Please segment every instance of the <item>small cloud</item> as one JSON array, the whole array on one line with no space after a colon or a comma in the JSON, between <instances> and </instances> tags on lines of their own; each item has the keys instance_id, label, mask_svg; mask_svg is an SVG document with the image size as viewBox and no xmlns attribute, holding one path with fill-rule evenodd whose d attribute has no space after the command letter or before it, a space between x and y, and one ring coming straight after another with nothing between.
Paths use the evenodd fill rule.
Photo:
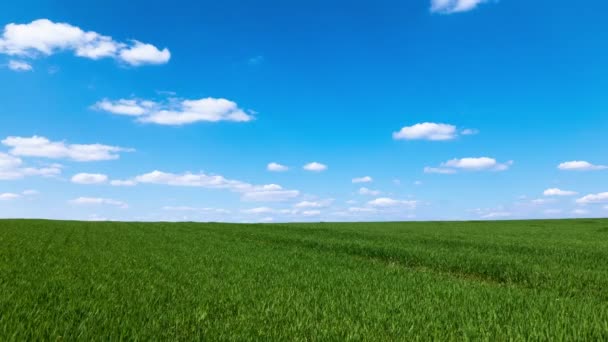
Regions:
<instances>
[{"instance_id":1,"label":"small cloud","mask_svg":"<svg viewBox=\"0 0 608 342\"><path fill-rule=\"evenodd\" d=\"M479 130L475 129L465 129L461 131L461 135L475 135L479 134Z\"/></svg>"},{"instance_id":2,"label":"small cloud","mask_svg":"<svg viewBox=\"0 0 608 342\"><path fill-rule=\"evenodd\" d=\"M80 197L69 201L71 204L78 205L107 205L116 206L120 208L124 209L128 208L128 204L124 202L112 199L102 198L84 197Z\"/></svg>"},{"instance_id":3,"label":"small cloud","mask_svg":"<svg viewBox=\"0 0 608 342\"><path fill-rule=\"evenodd\" d=\"M562 190L558 188L552 188L548 189L543 192L544 196L573 196L578 194L577 192L573 191Z\"/></svg>"},{"instance_id":4,"label":"small cloud","mask_svg":"<svg viewBox=\"0 0 608 342\"><path fill-rule=\"evenodd\" d=\"M113 180L109 182L111 186L122 186L126 187L135 186L137 183L133 180Z\"/></svg>"},{"instance_id":5,"label":"small cloud","mask_svg":"<svg viewBox=\"0 0 608 342\"><path fill-rule=\"evenodd\" d=\"M410 126L403 127L400 131L393 133L393 138L396 140L425 140L438 141L451 140L457 138L457 131L455 126L447 124L426 122L424 123L420 123Z\"/></svg>"},{"instance_id":6,"label":"small cloud","mask_svg":"<svg viewBox=\"0 0 608 342\"><path fill-rule=\"evenodd\" d=\"M273 172L284 172L289 170L289 167L286 166L275 162L272 162L267 165L267 170Z\"/></svg>"},{"instance_id":7,"label":"small cloud","mask_svg":"<svg viewBox=\"0 0 608 342\"><path fill-rule=\"evenodd\" d=\"M585 209L576 209L571 212L571 213L576 216L581 216L586 215L590 213L590 211Z\"/></svg>"},{"instance_id":8,"label":"small cloud","mask_svg":"<svg viewBox=\"0 0 608 342\"><path fill-rule=\"evenodd\" d=\"M363 176L365 177L356 178L352 179L352 183L368 183L373 181L373 178L369 176Z\"/></svg>"},{"instance_id":9,"label":"small cloud","mask_svg":"<svg viewBox=\"0 0 608 342\"><path fill-rule=\"evenodd\" d=\"M321 172L327 170L328 167L325 165L321 163L316 162L312 162L303 166L303 169L308 171L317 172Z\"/></svg>"},{"instance_id":10,"label":"small cloud","mask_svg":"<svg viewBox=\"0 0 608 342\"><path fill-rule=\"evenodd\" d=\"M424 172L427 173L452 174L456 173L458 170L469 171L503 171L508 170L513 163L513 161L509 161L505 163L498 163L495 158L482 157L478 158L469 158L453 159L441 164L440 167L435 168L433 167L425 167Z\"/></svg>"},{"instance_id":11,"label":"small cloud","mask_svg":"<svg viewBox=\"0 0 608 342\"><path fill-rule=\"evenodd\" d=\"M576 203L584 205L586 204L607 203L608 201L608 192L604 192L602 193L594 194L590 194L576 200Z\"/></svg>"},{"instance_id":12,"label":"small cloud","mask_svg":"<svg viewBox=\"0 0 608 342\"><path fill-rule=\"evenodd\" d=\"M562 170L575 171L586 171L601 170L608 169L608 166L600 165L595 165L590 163L586 161L567 161L569 162L564 162L558 165L558 169Z\"/></svg>"},{"instance_id":13,"label":"small cloud","mask_svg":"<svg viewBox=\"0 0 608 342\"><path fill-rule=\"evenodd\" d=\"M21 195L13 193L4 193L0 194L0 201L7 201L17 199L21 197Z\"/></svg>"},{"instance_id":14,"label":"small cloud","mask_svg":"<svg viewBox=\"0 0 608 342\"><path fill-rule=\"evenodd\" d=\"M489 0L431 0L431 6L430 10L434 13L447 14L451 14L455 13L466 12L475 9L479 4L487 2Z\"/></svg>"},{"instance_id":15,"label":"small cloud","mask_svg":"<svg viewBox=\"0 0 608 342\"><path fill-rule=\"evenodd\" d=\"M90 185L93 184L100 184L104 183L108 181L108 176L103 174L80 173L75 175L71 178L71 183L82 184Z\"/></svg>"},{"instance_id":16,"label":"small cloud","mask_svg":"<svg viewBox=\"0 0 608 342\"><path fill-rule=\"evenodd\" d=\"M359 189L358 193L361 195L372 196L376 196L380 194L381 192L377 190L372 190L365 187L363 187Z\"/></svg>"},{"instance_id":17,"label":"small cloud","mask_svg":"<svg viewBox=\"0 0 608 342\"><path fill-rule=\"evenodd\" d=\"M248 59L248 64L254 66L262 64L264 61L265 60L263 56L259 55Z\"/></svg>"},{"instance_id":18,"label":"small cloud","mask_svg":"<svg viewBox=\"0 0 608 342\"><path fill-rule=\"evenodd\" d=\"M33 67L29 63L22 61L14 60L10 60L8 66L8 68L14 71L21 72L33 71Z\"/></svg>"},{"instance_id":19,"label":"small cloud","mask_svg":"<svg viewBox=\"0 0 608 342\"><path fill-rule=\"evenodd\" d=\"M411 208L415 208L419 202L415 201L397 200L390 198L388 198L384 197L386 198L378 198L368 202L367 204L372 207L381 207L385 208L388 207L405 206Z\"/></svg>"}]
</instances>

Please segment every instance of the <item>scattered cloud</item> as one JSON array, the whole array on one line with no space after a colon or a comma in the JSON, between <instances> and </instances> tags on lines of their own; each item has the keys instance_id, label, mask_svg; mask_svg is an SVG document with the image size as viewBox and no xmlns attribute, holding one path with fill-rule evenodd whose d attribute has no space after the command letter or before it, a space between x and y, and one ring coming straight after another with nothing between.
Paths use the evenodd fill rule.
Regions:
<instances>
[{"instance_id":1,"label":"scattered cloud","mask_svg":"<svg viewBox=\"0 0 608 342\"><path fill-rule=\"evenodd\" d=\"M267 170L273 172L284 172L289 170L290 169L286 166L275 162L272 162L267 165Z\"/></svg>"},{"instance_id":2,"label":"scattered cloud","mask_svg":"<svg viewBox=\"0 0 608 342\"><path fill-rule=\"evenodd\" d=\"M34 196L39 194L39 191L31 189L27 189L29 190L25 190L21 193L25 196Z\"/></svg>"},{"instance_id":3,"label":"scattered cloud","mask_svg":"<svg viewBox=\"0 0 608 342\"><path fill-rule=\"evenodd\" d=\"M112 199L105 198L85 197L81 197L68 201L72 204L77 205L105 205L116 206L120 208L125 209L129 207L125 202L120 201Z\"/></svg>"},{"instance_id":4,"label":"scattered cloud","mask_svg":"<svg viewBox=\"0 0 608 342\"><path fill-rule=\"evenodd\" d=\"M27 24L10 23L6 25L0 40L0 53L25 58L35 58L41 56L48 56L61 51L71 51L76 56L96 60L103 58L112 58L120 62L133 66L138 66L146 64L163 64L168 62L171 56L170 52L167 48L159 49L153 45L133 40L127 43L116 41L109 36L105 36L93 31L84 31L80 28L67 23L56 23L46 19L39 19Z\"/></svg>"},{"instance_id":5,"label":"scattered cloud","mask_svg":"<svg viewBox=\"0 0 608 342\"><path fill-rule=\"evenodd\" d=\"M34 70L33 69L32 65L26 62L17 60L10 60L8 64L8 68L14 71L21 72L30 71Z\"/></svg>"},{"instance_id":6,"label":"scattered cloud","mask_svg":"<svg viewBox=\"0 0 608 342\"><path fill-rule=\"evenodd\" d=\"M490 219L507 218L512 216L512 213L508 212L491 212L486 214L485 214L480 218L486 219Z\"/></svg>"},{"instance_id":7,"label":"scattered cloud","mask_svg":"<svg viewBox=\"0 0 608 342\"><path fill-rule=\"evenodd\" d=\"M134 177L134 181L138 183L159 184L190 187L199 187L213 189L224 189L239 193L241 193L241 200L253 202L279 202L288 200L299 196L300 192L296 190L287 190L276 184L260 185L254 185L244 182L236 180L231 180L219 175L210 175L203 173L196 174L192 173L177 174L162 172L157 170L152 172Z\"/></svg>"},{"instance_id":8,"label":"scattered cloud","mask_svg":"<svg viewBox=\"0 0 608 342\"><path fill-rule=\"evenodd\" d=\"M165 125L177 126L202 122L218 122L222 121L243 122L247 122L254 119L252 110L247 112L239 107L235 102L222 98L214 98L211 97L193 100L171 98L167 101L161 102L157 102L148 100L130 99L123 99L115 100L103 99L92 106L92 108L117 115L122 115L136 117L138 122Z\"/></svg>"},{"instance_id":9,"label":"scattered cloud","mask_svg":"<svg viewBox=\"0 0 608 342\"><path fill-rule=\"evenodd\" d=\"M266 214L275 213L275 210L271 208L267 207L256 207L258 208L254 208L243 210L242 211L243 213L248 214L252 214L256 215L261 214Z\"/></svg>"},{"instance_id":10,"label":"scattered cloud","mask_svg":"<svg viewBox=\"0 0 608 342\"><path fill-rule=\"evenodd\" d=\"M0 201L7 201L17 199L21 197L21 195L13 193L4 193L0 194Z\"/></svg>"},{"instance_id":11,"label":"scattered cloud","mask_svg":"<svg viewBox=\"0 0 608 342\"><path fill-rule=\"evenodd\" d=\"M594 194L590 194L580 198L576 200L576 203L584 205L586 204L607 203L608 201L608 192L604 192L602 193Z\"/></svg>"},{"instance_id":12,"label":"scattered cloud","mask_svg":"<svg viewBox=\"0 0 608 342\"><path fill-rule=\"evenodd\" d=\"M365 177L361 177L352 179L352 183L369 183L373 181L373 178L369 176L363 176Z\"/></svg>"},{"instance_id":13,"label":"scattered cloud","mask_svg":"<svg viewBox=\"0 0 608 342\"><path fill-rule=\"evenodd\" d=\"M383 197L385 198L378 198L368 202L367 204L372 207L392 207L403 206L414 209L418 204L418 201L406 200L399 200Z\"/></svg>"},{"instance_id":14,"label":"scattered cloud","mask_svg":"<svg viewBox=\"0 0 608 342\"><path fill-rule=\"evenodd\" d=\"M295 208L301 208L299 209L306 208L324 208L329 206L333 203L333 199L326 199L328 200L314 201L302 201L294 205Z\"/></svg>"},{"instance_id":15,"label":"scattered cloud","mask_svg":"<svg viewBox=\"0 0 608 342\"><path fill-rule=\"evenodd\" d=\"M88 184L86 185L95 184L99 184L106 183L108 180L108 176L104 174L79 173L79 174L74 175L71 179L72 184L73 183L80 184Z\"/></svg>"},{"instance_id":16,"label":"scattered cloud","mask_svg":"<svg viewBox=\"0 0 608 342\"><path fill-rule=\"evenodd\" d=\"M321 213L321 211L317 210L307 210L309 211L304 211L300 214L303 216L309 217L312 216L319 216Z\"/></svg>"},{"instance_id":17,"label":"scattered cloud","mask_svg":"<svg viewBox=\"0 0 608 342\"><path fill-rule=\"evenodd\" d=\"M111 180L110 183L111 186L122 186L126 187L135 186L137 183L133 180Z\"/></svg>"},{"instance_id":18,"label":"scattered cloud","mask_svg":"<svg viewBox=\"0 0 608 342\"><path fill-rule=\"evenodd\" d=\"M321 172L327 170L328 167L325 165L321 163L316 162L312 162L303 166L303 169L308 171L317 172Z\"/></svg>"},{"instance_id":19,"label":"scattered cloud","mask_svg":"<svg viewBox=\"0 0 608 342\"><path fill-rule=\"evenodd\" d=\"M608 169L608 166L600 165L594 165L586 161L567 161L569 162L564 162L558 165L558 169L562 170L575 171L586 171L601 170Z\"/></svg>"},{"instance_id":20,"label":"scattered cloud","mask_svg":"<svg viewBox=\"0 0 608 342\"><path fill-rule=\"evenodd\" d=\"M29 176L54 177L61 174L61 166L56 164L40 168L28 167L24 167L22 159L0 152L0 180L9 180L20 179Z\"/></svg>"},{"instance_id":21,"label":"scattered cloud","mask_svg":"<svg viewBox=\"0 0 608 342\"><path fill-rule=\"evenodd\" d=\"M475 129L464 129L461 131L461 135L475 135L479 134L479 130Z\"/></svg>"},{"instance_id":22,"label":"scattered cloud","mask_svg":"<svg viewBox=\"0 0 608 342\"><path fill-rule=\"evenodd\" d=\"M469 11L475 9L479 4L487 2L489 0L431 0L431 12L445 14L450 14Z\"/></svg>"},{"instance_id":23,"label":"scattered cloud","mask_svg":"<svg viewBox=\"0 0 608 342\"><path fill-rule=\"evenodd\" d=\"M513 161L509 161L505 163L499 163L493 158L482 157L478 158L471 158L453 159L441 164L440 167L425 167L424 172L427 173L452 174L456 173L460 170L467 171L503 171L508 170L513 163Z\"/></svg>"},{"instance_id":24,"label":"scattered cloud","mask_svg":"<svg viewBox=\"0 0 608 342\"><path fill-rule=\"evenodd\" d=\"M112 160L119 159L119 152L130 152L134 151L133 149L99 144L91 144L87 145L79 144L67 144L62 141L54 142L44 137L37 136L27 137L18 137L10 136L0 142L5 145L11 148L9 153L16 156L39 157L53 159L69 159L81 162Z\"/></svg>"},{"instance_id":25,"label":"scattered cloud","mask_svg":"<svg viewBox=\"0 0 608 342\"><path fill-rule=\"evenodd\" d=\"M376 196L380 194L381 192L377 190L375 190L369 189L365 187L361 187L358 192L361 195L372 196Z\"/></svg>"},{"instance_id":26,"label":"scattered cloud","mask_svg":"<svg viewBox=\"0 0 608 342\"><path fill-rule=\"evenodd\" d=\"M578 194L577 192L573 191L562 190L558 188L552 188L548 189L543 192L544 196L573 196Z\"/></svg>"}]
</instances>

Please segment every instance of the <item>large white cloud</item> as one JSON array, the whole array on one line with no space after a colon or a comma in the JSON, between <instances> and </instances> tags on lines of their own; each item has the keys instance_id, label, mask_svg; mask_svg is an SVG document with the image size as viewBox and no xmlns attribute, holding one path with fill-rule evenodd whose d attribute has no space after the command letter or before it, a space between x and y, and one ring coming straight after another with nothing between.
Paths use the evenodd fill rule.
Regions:
<instances>
[{"instance_id":1,"label":"large white cloud","mask_svg":"<svg viewBox=\"0 0 608 342\"><path fill-rule=\"evenodd\" d=\"M564 162L558 165L559 170L578 171L586 171L601 170L608 169L608 166L600 165L595 165L586 161L567 161L569 162Z\"/></svg>"},{"instance_id":2,"label":"large white cloud","mask_svg":"<svg viewBox=\"0 0 608 342\"><path fill-rule=\"evenodd\" d=\"M478 158L469 158L453 159L446 162L442 163L440 167L427 167L424 169L425 173L453 174L460 170L469 171L503 171L507 170L513 164L512 160L505 163L500 163L495 160L497 159L486 157L480 157Z\"/></svg>"},{"instance_id":3,"label":"large white cloud","mask_svg":"<svg viewBox=\"0 0 608 342\"><path fill-rule=\"evenodd\" d=\"M123 115L137 117L138 122L177 126L201 122L217 122L221 121L244 122L250 121L254 119L253 115L242 109L235 102L222 98L210 98L205 98L192 100L182 99L173 99L163 102L157 102L148 100L128 99L111 100L105 99L100 101L93 105L93 108L118 115Z\"/></svg>"},{"instance_id":4,"label":"large white cloud","mask_svg":"<svg viewBox=\"0 0 608 342\"><path fill-rule=\"evenodd\" d=\"M570 196L577 195L578 193L574 191L562 190L558 188L551 188L546 190L542 193L546 196Z\"/></svg>"},{"instance_id":5,"label":"large white cloud","mask_svg":"<svg viewBox=\"0 0 608 342\"><path fill-rule=\"evenodd\" d=\"M489 1L487 0L431 0L431 11L434 12L447 14L470 11L475 8L480 4Z\"/></svg>"},{"instance_id":6,"label":"large white cloud","mask_svg":"<svg viewBox=\"0 0 608 342\"><path fill-rule=\"evenodd\" d=\"M22 159L0 152L0 180L7 180L20 179L29 176L33 176L52 177L61 174L61 166L56 164L39 168L29 167L25 167Z\"/></svg>"},{"instance_id":7,"label":"large white cloud","mask_svg":"<svg viewBox=\"0 0 608 342\"><path fill-rule=\"evenodd\" d=\"M26 24L9 23L4 28L3 34L0 38L0 53L17 56L33 58L41 55L46 56L62 51L71 51L77 56L95 60L103 58L113 58L121 62L134 66L146 64L163 64L168 62L171 56L170 51L166 48L161 50L154 46L134 40L127 43L116 41L109 36L105 36L93 31L85 31L78 27L67 23L58 23L45 19L39 19Z\"/></svg>"},{"instance_id":8,"label":"large white cloud","mask_svg":"<svg viewBox=\"0 0 608 342\"><path fill-rule=\"evenodd\" d=\"M604 203L608 203L608 192L604 192L602 193L594 194L590 194L580 198L576 200L576 203L581 204L589 204Z\"/></svg>"},{"instance_id":9,"label":"large white cloud","mask_svg":"<svg viewBox=\"0 0 608 342\"><path fill-rule=\"evenodd\" d=\"M1 141L3 145L10 147L10 154L17 156L38 157L54 159L69 159L82 162L109 160L119 159L119 152L130 152L134 151L133 149L97 144L67 144L62 141L54 142L44 137L37 136L29 137L17 137L11 136Z\"/></svg>"},{"instance_id":10,"label":"large white cloud","mask_svg":"<svg viewBox=\"0 0 608 342\"><path fill-rule=\"evenodd\" d=\"M156 170L152 172L134 177L134 181L141 183L162 184L175 186L198 187L213 189L224 189L240 193L242 201L259 202L279 202L298 197L301 193L297 190L287 190L276 184L256 185L241 181L228 179L219 175L210 175L203 173L186 173L180 174L168 173Z\"/></svg>"},{"instance_id":11,"label":"large white cloud","mask_svg":"<svg viewBox=\"0 0 608 342\"><path fill-rule=\"evenodd\" d=\"M79 173L79 174L74 175L71 179L72 182L78 184L99 184L106 183L108 180L108 176L104 174Z\"/></svg>"}]
</instances>

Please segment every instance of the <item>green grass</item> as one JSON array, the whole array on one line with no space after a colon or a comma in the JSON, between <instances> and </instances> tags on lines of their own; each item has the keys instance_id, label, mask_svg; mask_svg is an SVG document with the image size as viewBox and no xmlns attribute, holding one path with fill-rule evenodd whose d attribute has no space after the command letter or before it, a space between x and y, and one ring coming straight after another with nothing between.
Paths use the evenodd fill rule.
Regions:
<instances>
[{"instance_id":1,"label":"green grass","mask_svg":"<svg viewBox=\"0 0 608 342\"><path fill-rule=\"evenodd\" d=\"M0 340L324 340L608 340L608 220L409 223L339 223L250 225L178 223L106 223L27 220L0 220Z\"/></svg>"}]
</instances>

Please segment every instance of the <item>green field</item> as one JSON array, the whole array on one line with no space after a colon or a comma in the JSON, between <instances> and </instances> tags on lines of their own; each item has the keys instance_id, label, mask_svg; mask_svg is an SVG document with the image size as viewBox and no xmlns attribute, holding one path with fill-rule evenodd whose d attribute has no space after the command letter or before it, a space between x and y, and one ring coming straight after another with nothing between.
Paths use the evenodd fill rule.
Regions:
<instances>
[{"instance_id":1,"label":"green field","mask_svg":"<svg viewBox=\"0 0 608 342\"><path fill-rule=\"evenodd\" d=\"M77 222L30 220L0 220L0 340L212 340L480 340L608 340L608 220L408 223L335 223L248 225L225 224Z\"/></svg>"}]
</instances>

